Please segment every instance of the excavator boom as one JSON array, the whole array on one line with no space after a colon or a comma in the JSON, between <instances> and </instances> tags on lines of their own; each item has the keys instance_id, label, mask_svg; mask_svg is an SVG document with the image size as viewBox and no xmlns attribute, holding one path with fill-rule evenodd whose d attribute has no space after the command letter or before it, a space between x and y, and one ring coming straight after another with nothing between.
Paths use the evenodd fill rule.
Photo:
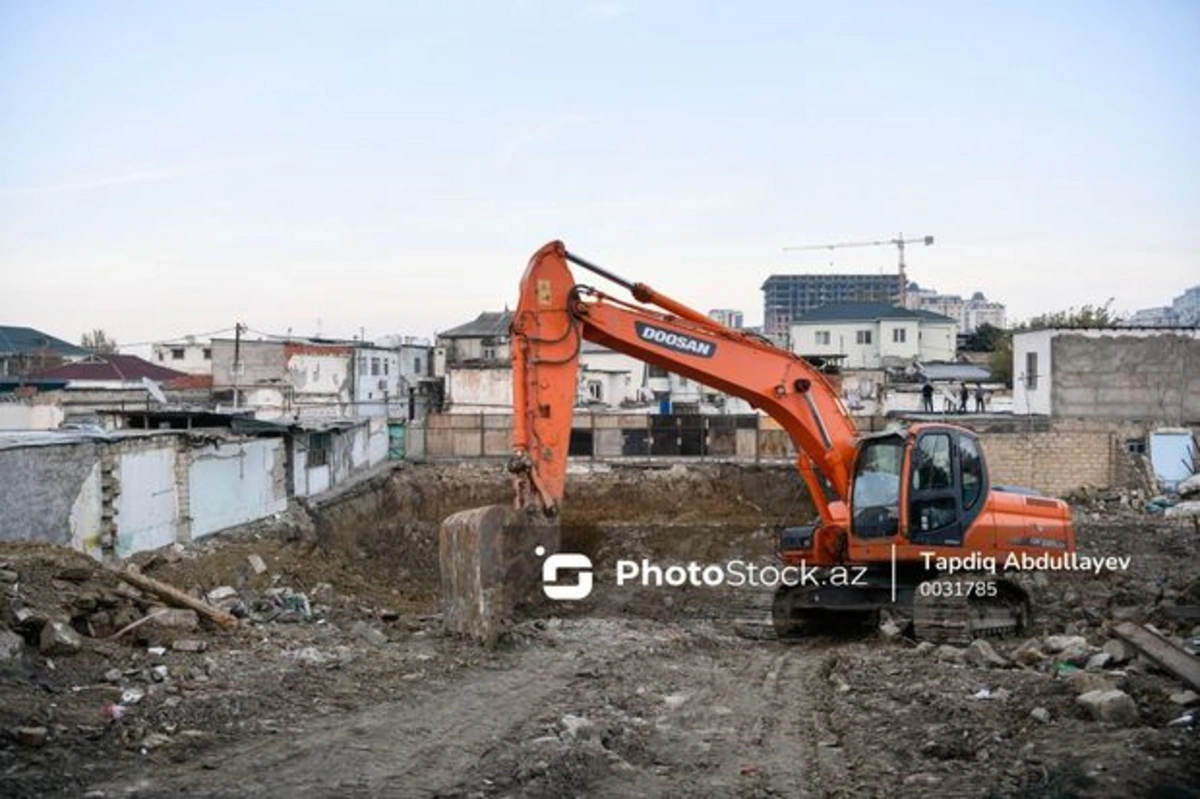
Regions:
<instances>
[{"instance_id":1,"label":"excavator boom","mask_svg":"<svg viewBox=\"0 0 1200 799\"><path fill-rule=\"evenodd\" d=\"M830 522L841 515L830 504L847 500L857 432L844 406L824 376L806 361L753 335L727 328L697 311L644 285L627 282L567 252L562 242L551 242L534 254L521 281L521 290L512 328L514 399L514 462L522 501L536 500L547 514L554 514L563 494L572 417L577 398L578 353L585 339L743 399L777 420L797 445L810 490L822 519ZM572 261L628 287L636 299L657 309L633 305L576 283L567 262Z\"/></svg>"}]
</instances>

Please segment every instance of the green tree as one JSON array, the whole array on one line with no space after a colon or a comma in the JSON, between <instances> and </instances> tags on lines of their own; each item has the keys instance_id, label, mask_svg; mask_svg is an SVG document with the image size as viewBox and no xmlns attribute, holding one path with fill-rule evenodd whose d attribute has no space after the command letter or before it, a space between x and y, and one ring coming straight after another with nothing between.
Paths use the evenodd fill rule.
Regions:
<instances>
[{"instance_id":1,"label":"green tree","mask_svg":"<svg viewBox=\"0 0 1200 799\"><path fill-rule=\"evenodd\" d=\"M118 350L117 342L109 337L103 329L94 329L90 332L82 335L81 346L89 351L94 355L115 354Z\"/></svg>"},{"instance_id":2,"label":"green tree","mask_svg":"<svg viewBox=\"0 0 1200 799\"><path fill-rule=\"evenodd\" d=\"M968 336L963 349L969 352L993 352L998 344L1007 334L1003 329L984 323Z\"/></svg>"},{"instance_id":3,"label":"green tree","mask_svg":"<svg viewBox=\"0 0 1200 799\"><path fill-rule=\"evenodd\" d=\"M1109 327L1117 325L1124 321L1124 315L1112 310L1113 298L1109 298L1103 305L1086 304L1078 308L1072 307L1066 310L1044 313L1034 317L1017 329L1041 329L1057 327L1068 328Z\"/></svg>"}]
</instances>

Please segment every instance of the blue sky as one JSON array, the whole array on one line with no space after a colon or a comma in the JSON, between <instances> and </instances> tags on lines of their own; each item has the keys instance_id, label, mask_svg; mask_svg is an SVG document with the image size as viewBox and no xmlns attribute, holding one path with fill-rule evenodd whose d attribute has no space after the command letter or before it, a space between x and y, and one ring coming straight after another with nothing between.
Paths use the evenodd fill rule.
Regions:
<instances>
[{"instance_id":1,"label":"blue sky","mask_svg":"<svg viewBox=\"0 0 1200 799\"><path fill-rule=\"evenodd\" d=\"M428 334L512 302L527 256L549 239L700 308L736 306L761 319L761 280L775 272L894 267L891 248L784 254L787 245L932 234L938 243L909 254L910 276L945 292L983 291L1019 316L1113 298L1121 310L1166 303L1200 275L1200 8L1196 2L829 3L538 2L0 2L0 321L35 326L71 339L96 326L128 343L226 327L239 320L257 329L340 335Z\"/></svg>"}]
</instances>

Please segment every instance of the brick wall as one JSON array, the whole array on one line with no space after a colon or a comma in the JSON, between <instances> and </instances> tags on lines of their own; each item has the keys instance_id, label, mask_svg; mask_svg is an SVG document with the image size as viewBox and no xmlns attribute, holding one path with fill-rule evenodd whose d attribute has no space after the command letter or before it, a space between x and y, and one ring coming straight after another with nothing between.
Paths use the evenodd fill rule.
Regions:
<instances>
[{"instance_id":1,"label":"brick wall","mask_svg":"<svg viewBox=\"0 0 1200 799\"><path fill-rule=\"evenodd\" d=\"M984 449L992 481L996 483L1030 487L1051 495L1062 495L1084 486L1105 488L1141 485L1138 459L1125 453L1126 439L1144 437L1148 431L1142 426L1131 423L1108 423L1080 420L1063 420L1027 419L976 425Z\"/></svg>"}]
</instances>

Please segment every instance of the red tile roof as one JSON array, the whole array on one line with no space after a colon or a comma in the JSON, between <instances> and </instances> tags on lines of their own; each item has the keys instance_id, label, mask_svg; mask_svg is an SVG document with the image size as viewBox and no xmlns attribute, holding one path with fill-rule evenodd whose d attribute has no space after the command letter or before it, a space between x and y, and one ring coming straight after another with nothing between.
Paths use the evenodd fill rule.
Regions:
<instances>
[{"instance_id":1,"label":"red tile roof","mask_svg":"<svg viewBox=\"0 0 1200 799\"><path fill-rule=\"evenodd\" d=\"M159 382L172 380L184 376L184 373L162 367L134 355L109 354L94 356L85 360L46 370L32 376L37 378L82 381L116 381L135 382L145 378Z\"/></svg>"}]
</instances>

